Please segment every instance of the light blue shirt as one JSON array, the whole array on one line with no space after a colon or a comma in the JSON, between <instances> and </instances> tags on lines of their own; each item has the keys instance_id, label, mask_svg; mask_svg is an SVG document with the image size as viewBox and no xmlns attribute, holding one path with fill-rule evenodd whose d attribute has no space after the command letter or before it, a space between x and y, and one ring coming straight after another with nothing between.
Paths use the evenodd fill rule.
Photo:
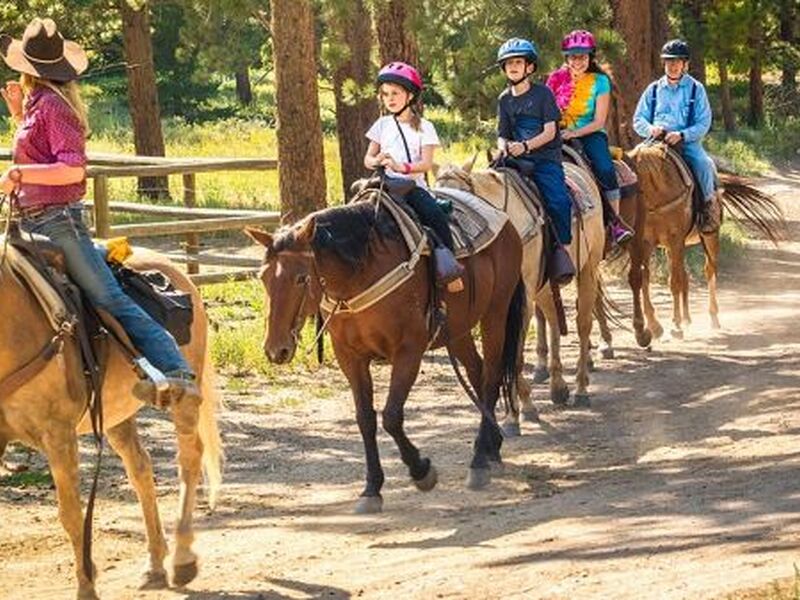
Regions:
<instances>
[{"instance_id":1,"label":"light blue shirt","mask_svg":"<svg viewBox=\"0 0 800 600\"><path fill-rule=\"evenodd\" d=\"M676 85L670 85L665 75L655 82L656 88L656 109L653 123L649 121L652 110L652 89L649 85L640 98L633 119L633 126L638 135L644 138L650 137L651 126L659 126L669 132L674 131L681 132L686 143L700 141L709 131L712 120L712 112L706 91L703 85L688 74L684 74ZM690 127L688 121L692 84L696 84L694 118Z\"/></svg>"}]
</instances>

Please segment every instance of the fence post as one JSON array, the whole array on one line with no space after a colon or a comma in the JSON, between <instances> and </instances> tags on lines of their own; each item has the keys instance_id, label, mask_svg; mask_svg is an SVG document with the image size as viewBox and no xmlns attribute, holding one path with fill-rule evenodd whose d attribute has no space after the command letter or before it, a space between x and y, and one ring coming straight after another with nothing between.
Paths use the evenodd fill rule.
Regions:
<instances>
[{"instance_id":1,"label":"fence post","mask_svg":"<svg viewBox=\"0 0 800 600\"><path fill-rule=\"evenodd\" d=\"M193 275L199 273L199 262L198 258L199 250L199 235L196 233L187 233L185 237L185 249L187 260L187 273ZM184 205L188 208L192 208L196 207L196 177L195 173L187 173L183 175L183 199Z\"/></svg>"},{"instance_id":2,"label":"fence post","mask_svg":"<svg viewBox=\"0 0 800 600\"><path fill-rule=\"evenodd\" d=\"M94 204L95 234L98 238L107 239L110 235L110 216L108 194L108 181L106 176L99 175L94 177L93 182Z\"/></svg>"}]
</instances>

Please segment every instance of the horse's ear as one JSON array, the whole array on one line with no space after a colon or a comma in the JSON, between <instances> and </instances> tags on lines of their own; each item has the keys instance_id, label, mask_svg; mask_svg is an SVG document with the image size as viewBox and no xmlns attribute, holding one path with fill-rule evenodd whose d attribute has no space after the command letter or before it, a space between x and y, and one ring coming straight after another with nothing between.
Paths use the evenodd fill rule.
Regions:
<instances>
[{"instance_id":1,"label":"horse's ear","mask_svg":"<svg viewBox=\"0 0 800 600\"><path fill-rule=\"evenodd\" d=\"M470 160L469 160L463 164L461 168L467 173L471 173L477 159L478 153L475 153Z\"/></svg>"},{"instance_id":2,"label":"horse's ear","mask_svg":"<svg viewBox=\"0 0 800 600\"><path fill-rule=\"evenodd\" d=\"M442 166L435 162L433 162L431 167L431 171L435 180L436 176L437 177L439 172Z\"/></svg>"},{"instance_id":3,"label":"horse's ear","mask_svg":"<svg viewBox=\"0 0 800 600\"><path fill-rule=\"evenodd\" d=\"M273 243L273 236L269 233L265 231L247 226L244 230L245 234L249 236L252 240L268 249L272 247Z\"/></svg>"},{"instance_id":4,"label":"horse's ear","mask_svg":"<svg viewBox=\"0 0 800 600\"><path fill-rule=\"evenodd\" d=\"M316 225L315 218L312 216L308 216L305 220L296 227L298 227L294 232L294 239L298 242L307 244L311 244L314 237Z\"/></svg>"}]
</instances>

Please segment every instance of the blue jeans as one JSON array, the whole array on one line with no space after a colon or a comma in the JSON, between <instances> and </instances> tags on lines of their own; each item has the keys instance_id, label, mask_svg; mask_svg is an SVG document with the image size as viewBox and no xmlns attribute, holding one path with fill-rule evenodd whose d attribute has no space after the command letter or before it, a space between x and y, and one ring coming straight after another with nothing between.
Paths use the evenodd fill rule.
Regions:
<instances>
[{"instance_id":1,"label":"blue jeans","mask_svg":"<svg viewBox=\"0 0 800 600\"><path fill-rule=\"evenodd\" d=\"M700 186L703 197L707 203L712 200L715 194L715 186L716 170L714 162L708 155L700 142L689 142L682 145L682 155L689 165L695 176Z\"/></svg>"},{"instance_id":2,"label":"blue jeans","mask_svg":"<svg viewBox=\"0 0 800 600\"><path fill-rule=\"evenodd\" d=\"M567 187L563 166L561 162L545 159L536 159L524 155L508 161L511 165L516 163L521 173L533 179L540 192L548 214L554 225L558 239L563 244L570 244L572 239L571 234L571 221L572 199Z\"/></svg>"},{"instance_id":3,"label":"blue jeans","mask_svg":"<svg viewBox=\"0 0 800 600\"><path fill-rule=\"evenodd\" d=\"M135 346L153 366L165 373L176 371L192 372L172 336L137 304L123 292L104 259L95 247L81 217L82 206L76 203L67 208L61 207L52 208L35 217L23 219L22 227L27 231L46 236L64 251L68 273L93 304L108 312L118 320Z\"/></svg>"},{"instance_id":4,"label":"blue jeans","mask_svg":"<svg viewBox=\"0 0 800 600\"><path fill-rule=\"evenodd\" d=\"M593 172L602 187L605 197L611 201L619 200L621 196L615 168L609 149L608 139L605 133L601 131L596 131L585 136L578 138L589 161Z\"/></svg>"}]
</instances>

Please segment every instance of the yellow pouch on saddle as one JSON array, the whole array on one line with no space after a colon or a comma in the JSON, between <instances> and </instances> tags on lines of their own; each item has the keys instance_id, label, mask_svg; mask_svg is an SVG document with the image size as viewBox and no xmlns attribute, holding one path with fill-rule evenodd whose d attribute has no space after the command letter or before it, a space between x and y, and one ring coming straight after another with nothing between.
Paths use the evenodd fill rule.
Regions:
<instances>
[{"instance_id":1,"label":"yellow pouch on saddle","mask_svg":"<svg viewBox=\"0 0 800 600\"><path fill-rule=\"evenodd\" d=\"M613 160L619 161L623 160L624 152L622 148L618 146L609 146L610 153Z\"/></svg>"},{"instance_id":2,"label":"yellow pouch on saddle","mask_svg":"<svg viewBox=\"0 0 800 600\"><path fill-rule=\"evenodd\" d=\"M134 253L126 236L108 239L100 244L107 249L106 262L113 263L122 264Z\"/></svg>"}]
</instances>

